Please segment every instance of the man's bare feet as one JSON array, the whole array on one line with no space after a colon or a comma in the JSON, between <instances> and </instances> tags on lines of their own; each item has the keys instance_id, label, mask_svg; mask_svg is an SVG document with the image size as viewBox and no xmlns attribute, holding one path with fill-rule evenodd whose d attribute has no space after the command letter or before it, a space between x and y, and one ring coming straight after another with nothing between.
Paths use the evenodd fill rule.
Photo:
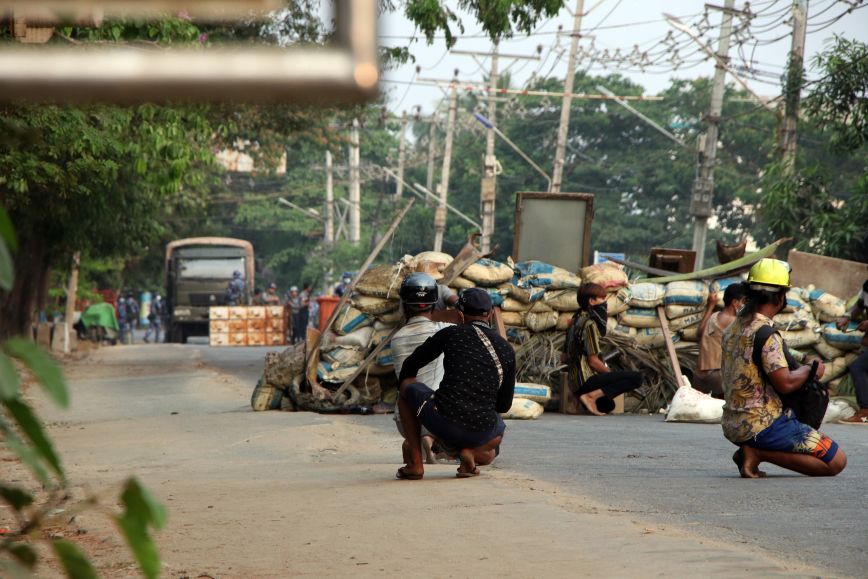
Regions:
<instances>
[{"instance_id":1,"label":"man's bare feet","mask_svg":"<svg viewBox=\"0 0 868 579\"><path fill-rule=\"evenodd\" d=\"M733 455L733 459L739 468L739 473L742 478L761 478L766 477L766 473L758 469L760 462L758 451L753 447L746 445L741 445L738 451Z\"/></svg>"},{"instance_id":2,"label":"man's bare feet","mask_svg":"<svg viewBox=\"0 0 868 579\"><path fill-rule=\"evenodd\" d=\"M581 395L579 399L583 404L586 410L590 413L597 416L605 416L605 414L598 411L596 407L596 403L595 398L591 397L590 393Z\"/></svg>"},{"instance_id":3,"label":"man's bare feet","mask_svg":"<svg viewBox=\"0 0 868 579\"><path fill-rule=\"evenodd\" d=\"M425 460L427 464L437 464L437 460L433 451L433 437L429 436L423 436L421 439L422 448L425 456Z\"/></svg>"}]
</instances>

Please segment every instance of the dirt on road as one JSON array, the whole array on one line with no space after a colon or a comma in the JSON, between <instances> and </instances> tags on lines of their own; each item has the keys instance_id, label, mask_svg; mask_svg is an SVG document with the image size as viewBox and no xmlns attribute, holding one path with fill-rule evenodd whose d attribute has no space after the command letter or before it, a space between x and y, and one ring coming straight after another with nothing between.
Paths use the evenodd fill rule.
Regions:
<instances>
[{"instance_id":1,"label":"dirt on road","mask_svg":"<svg viewBox=\"0 0 868 579\"><path fill-rule=\"evenodd\" d=\"M254 413L248 408L251 385L203 363L199 350L186 345L140 346L102 348L84 359L65 364L73 399L71 410L59 411L36 395L37 403L61 452L76 497L97 493L111 498L125 478L135 473L168 508L170 521L158 537L165 577L261 578L302 576L473 577L606 577L724 575L728 577L815 575L823 573L770 558L749 546L713 542L683 530L655 525L552 485L494 466L475 479L455 479L455 465L430 466L423 481L398 481L393 478L400 461L399 437L365 425L363 420L392 420L384 415L365 418L277 412ZM57 530L83 545L106 577L138 576L130 555L104 512L87 512ZM40 576L56 576L56 566L42 566Z\"/></svg>"}]
</instances>

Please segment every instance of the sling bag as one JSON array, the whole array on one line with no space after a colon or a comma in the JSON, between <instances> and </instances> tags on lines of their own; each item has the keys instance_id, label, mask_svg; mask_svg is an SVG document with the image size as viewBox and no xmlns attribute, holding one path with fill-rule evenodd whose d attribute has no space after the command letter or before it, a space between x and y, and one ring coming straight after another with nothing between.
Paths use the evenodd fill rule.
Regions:
<instances>
[{"instance_id":1,"label":"sling bag","mask_svg":"<svg viewBox=\"0 0 868 579\"><path fill-rule=\"evenodd\" d=\"M503 383L503 371L501 363L489 338L481 329L474 325L473 327L490 354L495 364L498 375L498 390Z\"/></svg>"},{"instance_id":2,"label":"sling bag","mask_svg":"<svg viewBox=\"0 0 868 579\"><path fill-rule=\"evenodd\" d=\"M815 429L819 429L829 403L829 396L826 386L816 379L818 363L814 361L808 379L798 390L787 394L779 394L783 407L792 409L798 420ZM759 370L760 374L769 380L762 363L762 348L771 336L779 333L771 326L763 326L755 333L752 360ZM785 341L782 338L783 352L790 370L798 369L799 365L792 356Z\"/></svg>"}]
</instances>

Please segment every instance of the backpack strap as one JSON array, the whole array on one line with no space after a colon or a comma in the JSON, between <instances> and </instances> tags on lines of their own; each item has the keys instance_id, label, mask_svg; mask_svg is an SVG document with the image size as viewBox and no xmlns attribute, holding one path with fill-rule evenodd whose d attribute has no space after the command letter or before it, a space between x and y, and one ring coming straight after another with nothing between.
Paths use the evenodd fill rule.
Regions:
<instances>
[{"instance_id":1,"label":"backpack strap","mask_svg":"<svg viewBox=\"0 0 868 579\"><path fill-rule=\"evenodd\" d=\"M765 372L762 361L762 349L770 337L774 334L781 334L770 325L765 325L758 329L754 336L754 342L752 354L752 361L757 367L761 375L768 378ZM790 352L786 342L782 340L783 344L783 352L789 368L792 370L798 368L799 364L795 360Z\"/></svg>"}]
</instances>

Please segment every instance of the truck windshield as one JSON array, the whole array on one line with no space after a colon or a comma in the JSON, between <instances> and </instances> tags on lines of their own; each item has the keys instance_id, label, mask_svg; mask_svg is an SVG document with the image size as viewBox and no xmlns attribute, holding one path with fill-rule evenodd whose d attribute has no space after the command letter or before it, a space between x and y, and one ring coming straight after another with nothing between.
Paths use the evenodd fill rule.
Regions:
<instances>
[{"instance_id":1,"label":"truck windshield","mask_svg":"<svg viewBox=\"0 0 868 579\"><path fill-rule=\"evenodd\" d=\"M231 279L234 271L241 271L243 276L245 269L245 257L240 257L234 258L229 257L225 258L214 258L180 259L178 263L178 274L181 279Z\"/></svg>"}]
</instances>

